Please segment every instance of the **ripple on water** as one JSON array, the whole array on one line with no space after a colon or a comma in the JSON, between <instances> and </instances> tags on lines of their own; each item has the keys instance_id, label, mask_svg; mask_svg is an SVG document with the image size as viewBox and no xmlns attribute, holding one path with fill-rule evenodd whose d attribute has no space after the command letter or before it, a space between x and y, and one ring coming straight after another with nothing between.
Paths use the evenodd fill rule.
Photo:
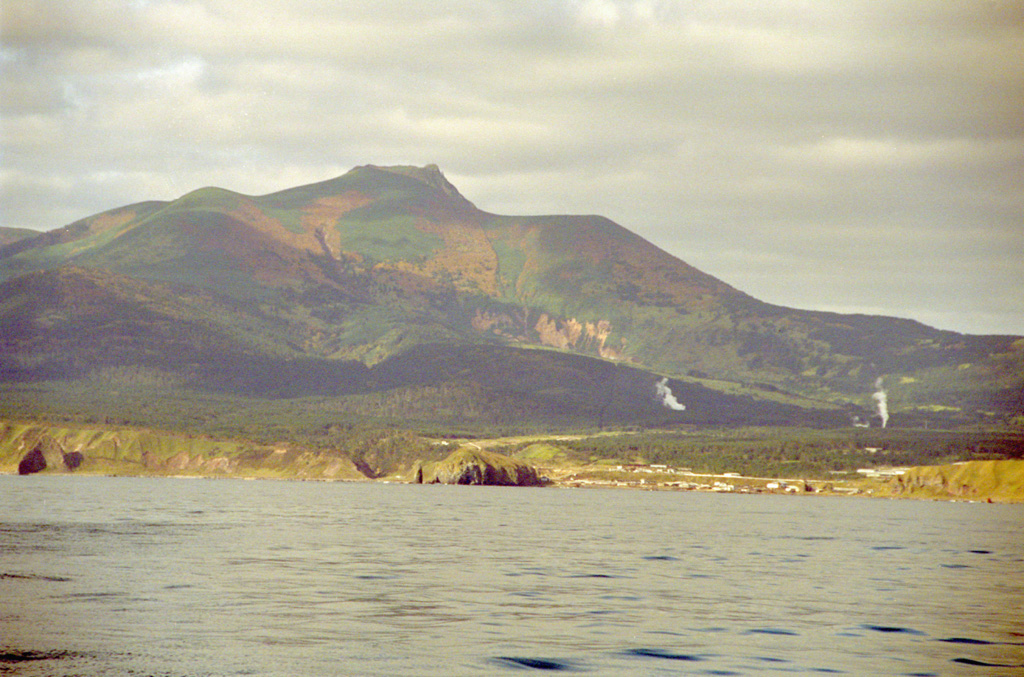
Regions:
<instances>
[{"instance_id":1,"label":"ripple on water","mask_svg":"<svg viewBox=\"0 0 1024 677\"><path fill-rule=\"evenodd\" d=\"M58 582L68 582L72 580L66 577L49 575L33 574L0 573L0 579L27 580Z\"/></svg>"},{"instance_id":2,"label":"ripple on water","mask_svg":"<svg viewBox=\"0 0 1024 677\"><path fill-rule=\"evenodd\" d=\"M860 626L865 629L880 633L891 634L904 634L920 636L925 636L924 632L908 628L897 626L887 626L867 624Z\"/></svg>"},{"instance_id":3,"label":"ripple on water","mask_svg":"<svg viewBox=\"0 0 1024 677\"><path fill-rule=\"evenodd\" d=\"M963 657L959 657L951 660L951 662L959 664L981 667L1017 668L1024 668L1024 664L1009 664L988 662L970 658Z\"/></svg>"},{"instance_id":4,"label":"ripple on water","mask_svg":"<svg viewBox=\"0 0 1024 677\"><path fill-rule=\"evenodd\" d=\"M624 652L628 655L646 658L653 658L677 661L694 662L698 662L704 660L701 656L691 654L677 653L659 649L647 648L635 648Z\"/></svg>"},{"instance_id":5,"label":"ripple on water","mask_svg":"<svg viewBox=\"0 0 1024 677\"><path fill-rule=\"evenodd\" d=\"M979 645L991 645L996 643L985 640L961 637L951 637L936 640L942 642L956 644Z\"/></svg>"},{"instance_id":6,"label":"ripple on water","mask_svg":"<svg viewBox=\"0 0 1024 677\"><path fill-rule=\"evenodd\" d=\"M757 657L756 656L756 660L767 663L776 663L774 664L788 663L789 661L785 659L778 658L772 657L766 657L761 656Z\"/></svg>"},{"instance_id":7,"label":"ripple on water","mask_svg":"<svg viewBox=\"0 0 1024 677\"><path fill-rule=\"evenodd\" d=\"M4 650L0 652L0 665L7 664L15 664L31 662L78 659L91 657L88 655L77 652L64 650L48 651L40 651L28 650L24 651L12 650Z\"/></svg>"},{"instance_id":8,"label":"ripple on water","mask_svg":"<svg viewBox=\"0 0 1024 677\"><path fill-rule=\"evenodd\" d=\"M786 636L798 636L798 633L793 631L779 628L752 628L744 632L744 634L760 634Z\"/></svg>"},{"instance_id":9,"label":"ripple on water","mask_svg":"<svg viewBox=\"0 0 1024 677\"><path fill-rule=\"evenodd\" d=\"M521 669L529 669L551 671L569 671L574 669L570 663L551 659L526 657L499 656L494 659L495 662L509 667Z\"/></svg>"}]
</instances>

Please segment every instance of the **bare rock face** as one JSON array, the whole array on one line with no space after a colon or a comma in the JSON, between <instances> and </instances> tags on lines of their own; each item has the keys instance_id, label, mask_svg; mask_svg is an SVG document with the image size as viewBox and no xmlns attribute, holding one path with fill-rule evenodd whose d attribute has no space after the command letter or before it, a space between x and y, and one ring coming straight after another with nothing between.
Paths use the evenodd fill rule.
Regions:
<instances>
[{"instance_id":1,"label":"bare rock face","mask_svg":"<svg viewBox=\"0 0 1024 677\"><path fill-rule=\"evenodd\" d=\"M63 454L63 461L68 470L74 470L80 466L84 459L84 455L80 452L75 451Z\"/></svg>"},{"instance_id":2,"label":"bare rock face","mask_svg":"<svg viewBox=\"0 0 1024 677\"><path fill-rule=\"evenodd\" d=\"M47 467L47 463L41 448L37 446L31 451L26 454L19 463L18 470L19 475L26 475L38 473Z\"/></svg>"},{"instance_id":3,"label":"bare rock face","mask_svg":"<svg viewBox=\"0 0 1024 677\"><path fill-rule=\"evenodd\" d=\"M33 474L46 470L61 472L73 471L79 467L85 459L84 455L79 451L65 452L59 442L49 437L44 436L22 459L19 463L18 469L19 475Z\"/></svg>"},{"instance_id":4,"label":"bare rock face","mask_svg":"<svg viewBox=\"0 0 1024 677\"><path fill-rule=\"evenodd\" d=\"M433 483L512 486L541 486L542 482L533 467L521 461L491 452L461 449L446 457L434 470Z\"/></svg>"}]
</instances>

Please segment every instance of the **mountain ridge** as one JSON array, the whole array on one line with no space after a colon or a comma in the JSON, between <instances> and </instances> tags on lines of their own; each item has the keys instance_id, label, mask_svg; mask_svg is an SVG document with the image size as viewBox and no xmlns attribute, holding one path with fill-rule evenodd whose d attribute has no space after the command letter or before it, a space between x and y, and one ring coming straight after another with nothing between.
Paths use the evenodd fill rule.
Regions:
<instances>
[{"instance_id":1,"label":"mountain ridge","mask_svg":"<svg viewBox=\"0 0 1024 677\"><path fill-rule=\"evenodd\" d=\"M1024 379L1024 340L1013 336L971 336L935 329L914 320L792 309L763 302L690 265L607 218L595 215L507 216L484 212L463 196L436 165L387 167L363 165L333 179L253 197L209 186L170 201L145 201L108 210L52 231L0 245L0 318L16 329L3 332L6 375L26 379L17 364L65 364L56 347L86 365L93 354L61 338L60 316L69 327L81 325L96 342L116 339L124 328L76 296L75 278L118 292L107 299L109 317L132 310L133 333L142 353L123 350L122 362L167 350L174 325L196 340L188 348L213 360L220 349L235 355L264 353L274 359L360 362L372 368L421 345L484 345L547 349L618 362L671 378L761 385L747 393L788 392L820 402L871 408L875 381L882 376L909 411L949 410L1001 416L1018 411ZM160 312L146 320L134 301ZM46 294L66 298L56 307ZM38 285L15 284L26 275ZM80 271L60 278L61 269ZM115 363L116 348L105 349ZM191 320L204 317L202 330Z\"/></svg>"}]
</instances>

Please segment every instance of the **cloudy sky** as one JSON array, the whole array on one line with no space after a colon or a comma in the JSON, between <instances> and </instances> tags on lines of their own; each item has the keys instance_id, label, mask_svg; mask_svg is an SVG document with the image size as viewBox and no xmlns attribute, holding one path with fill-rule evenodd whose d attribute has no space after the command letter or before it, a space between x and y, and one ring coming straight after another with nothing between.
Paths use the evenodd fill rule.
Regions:
<instances>
[{"instance_id":1,"label":"cloudy sky","mask_svg":"<svg viewBox=\"0 0 1024 677\"><path fill-rule=\"evenodd\" d=\"M464 195L482 209L503 214L594 213L606 215L675 255L762 300L795 307L911 317L934 326L972 333L1024 333L1024 0L661 1L657 0L256 0L3 0L0 11L0 225L47 230L102 210L145 199L170 199L209 184L256 195L333 177L361 164L437 164Z\"/></svg>"}]
</instances>

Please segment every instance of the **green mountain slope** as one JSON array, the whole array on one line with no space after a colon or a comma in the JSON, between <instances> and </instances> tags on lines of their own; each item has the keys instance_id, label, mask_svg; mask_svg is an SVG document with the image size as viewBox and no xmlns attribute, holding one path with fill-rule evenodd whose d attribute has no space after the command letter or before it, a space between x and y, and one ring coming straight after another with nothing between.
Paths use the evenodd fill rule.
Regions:
<instances>
[{"instance_id":1,"label":"green mountain slope","mask_svg":"<svg viewBox=\"0 0 1024 677\"><path fill-rule=\"evenodd\" d=\"M21 228L0 227L0 247L36 236L38 232L33 230Z\"/></svg>"},{"instance_id":2,"label":"green mountain slope","mask_svg":"<svg viewBox=\"0 0 1024 677\"><path fill-rule=\"evenodd\" d=\"M247 196L216 188L199 189L171 202L142 202L95 215L60 229L0 246L2 363L6 379L78 378L96 368L140 364L174 373L197 387L267 393L275 374L291 374L290 393L319 392L313 373L337 373L338 393L350 396L379 388L359 370L389 370L390 388L423 387L396 367L449 374L448 383L485 383L492 394L497 380L531 402L576 402L574 411L600 419L610 410L640 416L622 401L606 406L575 395L537 396L548 387L521 387L518 366L538 356L555 373L558 353L576 354L594 361L574 374L599 373L608 362L637 370L646 392L661 374L726 395L830 411L849 404L867 415L880 376L896 414L918 417L951 411L963 416L1015 414L1024 409L1024 338L968 336L936 330L910 320L801 311L765 304L675 258L617 224L598 216L501 216L478 210L435 168L363 166L332 180L261 196ZM510 363L489 357L513 371L483 376L481 359L454 373L449 362L466 346L530 350ZM776 412L775 421L799 415Z\"/></svg>"}]
</instances>

